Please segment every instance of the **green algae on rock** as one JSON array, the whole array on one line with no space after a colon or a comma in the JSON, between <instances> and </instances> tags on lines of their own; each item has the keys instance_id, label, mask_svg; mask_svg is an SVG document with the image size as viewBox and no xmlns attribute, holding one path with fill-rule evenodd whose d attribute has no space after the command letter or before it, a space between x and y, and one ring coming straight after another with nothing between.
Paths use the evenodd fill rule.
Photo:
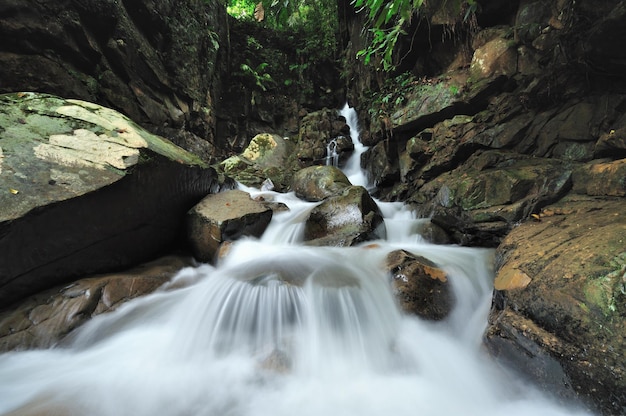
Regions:
<instances>
[{"instance_id":1,"label":"green algae on rock","mask_svg":"<svg viewBox=\"0 0 626 416\"><path fill-rule=\"evenodd\" d=\"M173 245L181 235L185 212L206 195L220 189L216 173L199 158L165 139L148 132L120 113L93 103L30 92L0 95L0 250L0 304L6 306L28 295L71 280L77 276L131 266L154 257Z\"/></svg>"}]
</instances>

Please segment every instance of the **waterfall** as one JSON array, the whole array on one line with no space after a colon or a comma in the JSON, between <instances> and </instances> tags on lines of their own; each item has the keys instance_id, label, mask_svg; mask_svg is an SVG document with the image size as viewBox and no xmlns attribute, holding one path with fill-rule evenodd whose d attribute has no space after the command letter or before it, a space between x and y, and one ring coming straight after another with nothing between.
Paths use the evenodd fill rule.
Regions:
<instances>
[{"instance_id":1,"label":"waterfall","mask_svg":"<svg viewBox=\"0 0 626 416\"><path fill-rule=\"evenodd\" d=\"M350 134L351 140L354 146L354 151L352 156L348 160L344 168L344 172L352 184L366 187L367 189L371 189L373 185L368 182L367 177L360 164L361 162L361 155L368 149L359 141L359 129L356 111L346 103L339 113L345 118L347 123L350 128Z\"/></svg>"},{"instance_id":2,"label":"waterfall","mask_svg":"<svg viewBox=\"0 0 626 416\"><path fill-rule=\"evenodd\" d=\"M52 414L110 416L196 415L205 416L316 416L337 415L355 416L544 415L584 415L583 411L559 406L527 383L500 369L485 355L480 345L491 300L494 250L429 244L414 234L421 221L399 204L380 204L388 227L387 240L359 247L309 247L302 245L302 224L317 203L301 201L292 193L280 194L272 190L244 188L253 195L287 204L290 210L276 213L261 239L247 238L236 242L217 266L203 265L182 269L171 283L155 293L128 302L115 311L92 319L76 332L68 344L46 350L15 352L0 354L0 415ZM436 323L403 314L397 306L383 262L390 251L400 248L425 257L441 266L449 275L457 302L450 318ZM350 171L358 181L365 181L359 166Z\"/></svg>"},{"instance_id":3,"label":"waterfall","mask_svg":"<svg viewBox=\"0 0 626 416\"><path fill-rule=\"evenodd\" d=\"M331 166L338 167L339 155L337 151L337 143L336 139L331 139L327 145L326 152L327 156L326 157L326 164L327 166Z\"/></svg>"}]
</instances>

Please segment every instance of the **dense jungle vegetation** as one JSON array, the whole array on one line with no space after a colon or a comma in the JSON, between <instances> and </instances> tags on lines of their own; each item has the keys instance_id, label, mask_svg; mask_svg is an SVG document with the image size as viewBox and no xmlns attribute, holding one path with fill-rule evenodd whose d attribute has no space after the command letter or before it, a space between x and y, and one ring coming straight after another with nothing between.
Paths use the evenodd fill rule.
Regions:
<instances>
[{"instance_id":1,"label":"dense jungle vegetation","mask_svg":"<svg viewBox=\"0 0 626 416\"><path fill-rule=\"evenodd\" d=\"M271 28L280 31L295 31L304 35L308 40L305 46L300 52L314 59L325 59L333 56L337 51L338 4L337 0L228 0L228 13L235 18L260 21ZM393 54L397 41L402 35L406 35L407 26L427 8L423 0L352 0L351 3L358 12L364 14L366 23L362 30L368 43L366 47L358 51L357 55L366 65L373 64L378 69L389 71L394 69ZM429 2L428 8L434 10L445 8L464 22L469 21L479 9L479 4L474 0L437 0Z\"/></svg>"}]
</instances>

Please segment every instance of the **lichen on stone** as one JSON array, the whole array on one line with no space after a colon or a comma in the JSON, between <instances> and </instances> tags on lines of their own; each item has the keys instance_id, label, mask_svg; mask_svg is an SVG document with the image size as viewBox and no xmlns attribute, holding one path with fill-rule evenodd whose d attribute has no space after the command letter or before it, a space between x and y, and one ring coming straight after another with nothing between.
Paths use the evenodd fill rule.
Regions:
<instances>
[{"instance_id":1,"label":"lichen on stone","mask_svg":"<svg viewBox=\"0 0 626 416\"><path fill-rule=\"evenodd\" d=\"M616 256L610 261L610 265L613 270L605 275L587 281L585 285L584 292L585 298L587 302L598 307L605 316L609 316L618 311L620 305L619 298L626 293L626 252L622 252Z\"/></svg>"},{"instance_id":2,"label":"lichen on stone","mask_svg":"<svg viewBox=\"0 0 626 416\"><path fill-rule=\"evenodd\" d=\"M231 173L235 173L240 171L244 169L248 166L239 156L235 155L228 158L222 161L220 165L224 172L228 174Z\"/></svg>"},{"instance_id":3,"label":"lichen on stone","mask_svg":"<svg viewBox=\"0 0 626 416\"><path fill-rule=\"evenodd\" d=\"M255 136L247 147L242 154L242 156L249 160L253 161L258 159L264 155L264 153L275 148L277 144L271 134L266 133Z\"/></svg>"},{"instance_id":4,"label":"lichen on stone","mask_svg":"<svg viewBox=\"0 0 626 416\"><path fill-rule=\"evenodd\" d=\"M134 127L130 121L114 110L91 103L78 100L66 100L74 105L61 106L57 108L56 112L63 115L95 124L111 132L111 140L129 147L138 148L144 148L148 147L148 143Z\"/></svg>"},{"instance_id":5,"label":"lichen on stone","mask_svg":"<svg viewBox=\"0 0 626 416\"><path fill-rule=\"evenodd\" d=\"M76 129L72 135L58 134L50 136L48 143L41 143L33 148L35 154L38 158L67 166L86 166L104 170L108 165L118 169L125 169L136 164L139 157L139 150L119 144L110 137L104 134L98 135L86 129Z\"/></svg>"}]
</instances>

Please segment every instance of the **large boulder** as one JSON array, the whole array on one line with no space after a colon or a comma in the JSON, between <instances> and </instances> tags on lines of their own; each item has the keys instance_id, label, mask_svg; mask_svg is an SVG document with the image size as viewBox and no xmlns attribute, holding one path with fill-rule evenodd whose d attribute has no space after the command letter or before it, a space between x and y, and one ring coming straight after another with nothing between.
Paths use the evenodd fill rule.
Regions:
<instances>
[{"instance_id":1,"label":"large boulder","mask_svg":"<svg viewBox=\"0 0 626 416\"><path fill-rule=\"evenodd\" d=\"M330 197L338 194L351 185L350 181L340 169L332 166L312 166L300 170L294 176L292 183L291 188L299 198L309 201L318 202Z\"/></svg>"},{"instance_id":2,"label":"large boulder","mask_svg":"<svg viewBox=\"0 0 626 416\"><path fill-rule=\"evenodd\" d=\"M197 157L161 137L149 133L121 114L96 104L35 93L17 93L0 96L0 181L0 296L0 304L7 305L25 296L71 280L82 275L130 266L149 259L174 246L182 235L185 212L204 196L221 188L216 173Z\"/></svg>"},{"instance_id":3,"label":"large boulder","mask_svg":"<svg viewBox=\"0 0 626 416\"><path fill-rule=\"evenodd\" d=\"M463 73L454 77L445 75L435 78L422 80L409 90L403 100L403 105L398 107L386 120L375 120L378 125L372 126L374 131L382 130L380 134L384 135L384 128L396 134L408 131L418 131L450 118L457 114L466 114L475 112L486 106L486 100L496 92L500 92L507 79L504 75L496 75L483 78L471 83L467 82L468 74Z\"/></svg>"},{"instance_id":4,"label":"large boulder","mask_svg":"<svg viewBox=\"0 0 626 416\"><path fill-rule=\"evenodd\" d=\"M190 258L176 255L169 255L122 272L104 274L82 278L70 284L50 289L31 296L16 304L14 308L0 313L0 351L49 347L60 342L73 330L94 316L114 310L120 305L129 300L152 292L166 284L179 270L193 264Z\"/></svg>"},{"instance_id":5,"label":"large boulder","mask_svg":"<svg viewBox=\"0 0 626 416\"><path fill-rule=\"evenodd\" d=\"M411 199L417 203L420 211L432 213L432 221L444 228L457 241L466 244L479 244L485 246L496 246L500 240L517 222L530 216L544 206L560 198L571 188L572 168L567 164L555 159L533 158L512 152L492 150L483 152L477 152L464 164L453 170L442 174L422 187L420 192Z\"/></svg>"},{"instance_id":6,"label":"large boulder","mask_svg":"<svg viewBox=\"0 0 626 416\"><path fill-rule=\"evenodd\" d=\"M205 262L211 262L215 261L221 245L225 242L233 241L244 236L260 237L267 227L272 217L272 209L264 202L253 200L247 192L236 190L228 190L220 193L208 195L188 212L187 218L188 236L194 256L199 260Z\"/></svg>"},{"instance_id":7,"label":"large boulder","mask_svg":"<svg viewBox=\"0 0 626 416\"><path fill-rule=\"evenodd\" d=\"M523 371L541 385L559 393L565 398L581 398L608 415L624 414L626 399L626 222L623 198L596 198L572 195L555 204L545 207L535 220L527 221L512 230L497 250L497 270L494 299L486 335L486 344L495 356Z\"/></svg>"},{"instance_id":8,"label":"large boulder","mask_svg":"<svg viewBox=\"0 0 626 416\"><path fill-rule=\"evenodd\" d=\"M295 153L295 144L288 138L279 136L275 134L262 133L255 136L241 154L232 156L219 163L218 169L246 186L261 187L269 183L271 188L280 191L286 191L290 186L294 173L301 168Z\"/></svg>"},{"instance_id":9,"label":"large boulder","mask_svg":"<svg viewBox=\"0 0 626 416\"><path fill-rule=\"evenodd\" d=\"M382 238L386 235L382 215L378 207L365 188L361 186L351 186L344 189L340 194L327 198L312 210L305 224L304 239L307 245L328 246L351 246L362 242Z\"/></svg>"},{"instance_id":10,"label":"large boulder","mask_svg":"<svg viewBox=\"0 0 626 416\"><path fill-rule=\"evenodd\" d=\"M400 306L405 312L413 314L429 320L441 320L448 316L454 305L454 296L447 274L433 262L421 256L415 255L405 250L397 250L389 253L387 257L387 267L391 275L394 294Z\"/></svg>"}]
</instances>

